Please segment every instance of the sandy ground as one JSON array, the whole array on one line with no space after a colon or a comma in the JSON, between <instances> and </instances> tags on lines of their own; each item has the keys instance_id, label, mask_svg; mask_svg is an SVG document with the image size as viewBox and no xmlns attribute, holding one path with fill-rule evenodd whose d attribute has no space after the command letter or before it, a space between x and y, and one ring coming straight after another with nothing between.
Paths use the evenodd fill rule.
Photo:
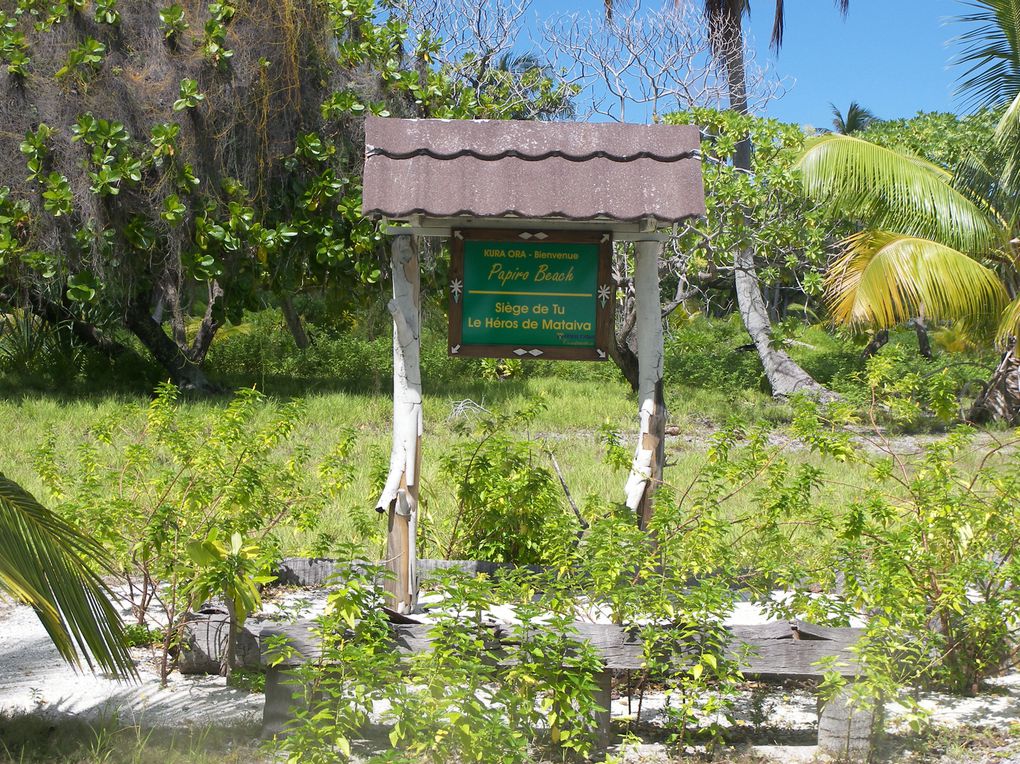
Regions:
<instances>
[{"instance_id":1,"label":"sandy ground","mask_svg":"<svg viewBox=\"0 0 1020 764\"><path fill-rule=\"evenodd\" d=\"M115 720L147 727L181 728L212 725L226 727L257 727L261 722L263 696L229 688L222 677L189 677L173 674L166 689L160 686L155 654L145 649L133 650L140 676L139 683L125 683L86 671L77 672L63 662L32 610L25 606L5 604L0 607L0 710L7 713L36 712L57 716L74 716L87 721Z\"/></svg>"}]
</instances>

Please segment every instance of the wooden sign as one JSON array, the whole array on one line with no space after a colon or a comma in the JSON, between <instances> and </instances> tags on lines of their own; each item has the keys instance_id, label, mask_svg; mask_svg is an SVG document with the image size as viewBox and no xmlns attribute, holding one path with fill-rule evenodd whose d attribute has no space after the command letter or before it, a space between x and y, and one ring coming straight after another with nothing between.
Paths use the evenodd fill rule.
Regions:
<instances>
[{"instance_id":1,"label":"wooden sign","mask_svg":"<svg viewBox=\"0 0 1020 764\"><path fill-rule=\"evenodd\" d=\"M454 356L527 358L562 360L607 360L612 336L615 299L610 262L612 241L610 233L560 231L540 232L528 231L465 229L452 232L449 292L449 353Z\"/></svg>"}]
</instances>

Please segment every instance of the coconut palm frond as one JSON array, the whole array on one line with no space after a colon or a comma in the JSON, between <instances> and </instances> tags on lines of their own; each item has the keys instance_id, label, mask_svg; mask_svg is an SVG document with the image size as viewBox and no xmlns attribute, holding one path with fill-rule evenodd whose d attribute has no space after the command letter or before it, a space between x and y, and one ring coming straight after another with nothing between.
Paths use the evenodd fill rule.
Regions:
<instances>
[{"instance_id":1,"label":"coconut palm frond","mask_svg":"<svg viewBox=\"0 0 1020 764\"><path fill-rule=\"evenodd\" d=\"M37 502L32 495L0 473L0 588L33 607L62 657L78 667L83 662L122 677L136 676L135 668L124 642L121 621L110 600L110 591L99 576L84 560L92 560L107 568L107 554L98 543L85 536Z\"/></svg>"},{"instance_id":2,"label":"coconut palm frond","mask_svg":"<svg viewBox=\"0 0 1020 764\"><path fill-rule=\"evenodd\" d=\"M1013 338L1020 337L1020 296L1010 302L1003 311L997 328L996 339L996 343L1002 347L1008 347Z\"/></svg>"},{"instance_id":3,"label":"coconut palm frond","mask_svg":"<svg viewBox=\"0 0 1020 764\"><path fill-rule=\"evenodd\" d=\"M1000 159L999 182L999 187L1009 190L1011 199L1017 198L1015 191L1020 183L1020 94L1018 94L1004 112L996 127L995 136L995 150Z\"/></svg>"},{"instance_id":4,"label":"coconut palm frond","mask_svg":"<svg viewBox=\"0 0 1020 764\"><path fill-rule=\"evenodd\" d=\"M827 204L836 212L860 221L871 229L893 231L918 238L934 240L959 251L974 253L994 250L1003 244L1003 232L982 208L952 187L952 176L947 171L921 158L882 147L852 136L829 134L809 142L796 164L808 195Z\"/></svg>"},{"instance_id":5,"label":"coconut palm frond","mask_svg":"<svg viewBox=\"0 0 1020 764\"><path fill-rule=\"evenodd\" d=\"M953 63L966 67L960 78L957 93L964 96L968 106L997 108L1009 104L1020 92L1020 0L966 0L965 4L971 7L973 11L956 18L959 22L969 25L969 29L956 39L963 49Z\"/></svg>"},{"instance_id":6,"label":"coconut palm frond","mask_svg":"<svg viewBox=\"0 0 1020 764\"><path fill-rule=\"evenodd\" d=\"M845 254L831 267L827 282L826 299L835 320L843 324L870 325L886 329L918 316L925 316L936 320L963 319L973 324L985 323L995 319L1008 300L1006 290L995 272L959 251L934 241L883 231L864 231L845 240Z\"/></svg>"}]
</instances>

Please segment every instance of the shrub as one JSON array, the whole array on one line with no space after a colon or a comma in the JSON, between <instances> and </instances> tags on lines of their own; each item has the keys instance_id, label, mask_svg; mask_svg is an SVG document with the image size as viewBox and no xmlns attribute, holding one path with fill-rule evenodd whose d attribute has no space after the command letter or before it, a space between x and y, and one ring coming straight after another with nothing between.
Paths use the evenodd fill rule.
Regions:
<instances>
[{"instance_id":1,"label":"shrub","mask_svg":"<svg viewBox=\"0 0 1020 764\"><path fill-rule=\"evenodd\" d=\"M59 451L53 434L36 452L36 469L56 503L55 509L94 536L110 550L124 580L137 624L144 624L155 614L168 626L163 643L163 674L169 672L168 656L185 612L208 594L225 594L239 621L258 604L255 585L262 580L276 549L273 530L286 525L307 529L314 527L327 494L341 490L347 477L339 465L348 457L352 439L342 437L313 485L309 473L315 474L306 450L291 440L303 408L297 401L270 408L262 395L251 389L240 391L224 409L203 415L181 408L177 389L168 383L159 387L152 402L144 408L141 429L131 424L140 420L136 407L126 407L92 426L88 435L69 453ZM221 534L230 540L230 546L217 541Z\"/></svg>"},{"instance_id":2,"label":"shrub","mask_svg":"<svg viewBox=\"0 0 1020 764\"><path fill-rule=\"evenodd\" d=\"M438 534L446 536L446 557L524 564L553 562L562 558L576 528L576 521L562 505L560 485L544 463L544 456L535 442L515 434L529 425L545 404L538 402L509 413L486 414L477 420L469 438L446 454L441 461L442 474L456 487L457 508L452 519L445 520ZM456 425L466 431L467 424Z\"/></svg>"}]
</instances>

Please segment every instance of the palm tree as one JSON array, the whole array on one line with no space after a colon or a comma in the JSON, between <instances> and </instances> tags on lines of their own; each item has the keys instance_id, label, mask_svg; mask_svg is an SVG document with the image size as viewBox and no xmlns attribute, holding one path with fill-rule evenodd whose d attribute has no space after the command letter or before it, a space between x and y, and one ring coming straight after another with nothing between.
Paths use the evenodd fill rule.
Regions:
<instances>
[{"instance_id":1,"label":"palm tree","mask_svg":"<svg viewBox=\"0 0 1020 764\"><path fill-rule=\"evenodd\" d=\"M23 488L0 473L0 590L33 607L36 613L63 659L78 667L83 661L92 669L99 668L120 677L136 677L136 670L124 642L121 620L110 601L110 591L98 573L89 566L88 560L102 569L110 570L106 553L98 543L79 532L41 505Z\"/></svg>"},{"instance_id":2,"label":"palm tree","mask_svg":"<svg viewBox=\"0 0 1020 764\"><path fill-rule=\"evenodd\" d=\"M824 389L785 352L772 344L772 328L759 284L753 250L749 248L737 248L734 254L735 289L742 320L753 341L774 395L783 396L805 390L824 393ZM750 0L705 0L704 10L714 51L726 68L730 109L744 115L749 113L742 24L745 16L750 12ZM781 48L785 27L784 0L775 0L771 41L773 49L777 51ZM738 143L734 156L734 167L747 172L752 172L752 150L749 138ZM843 15L848 12L849 0L834 0L837 7Z\"/></svg>"},{"instance_id":3,"label":"palm tree","mask_svg":"<svg viewBox=\"0 0 1020 764\"><path fill-rule=\"evenodd\" d=\"M817 140L807 147L798 164L806 193L831 205L833 210L860 222L865 230L844 242L844 253L831 267L826 291L835 321L884 329L923 313L934 319L961 319L974 323L990 319L998 322L998 339L1006 348L997 370L972 409L971 418L1000 417L1015 421L1020 413L1020 366L1015 341L1020 325L1020 298L1009 303L1002 275L1016 277L1015 237L1020 219L1020 50L1020 0L967 0L975 11L960 18L973 27L960 38L965 47L957 62L969 67L963 76L960 90L976 108L1006 108L997 127L990 157L972 157L954 174L914 156L886 149L850 136L830 135Z\"/></svg>"},{"instance_id":4,"label":"palm tree","mask_svg":"<svg viewBox=\"0 0 1020 764\"><path fill-rule=\"evenodd\" d=\"M848 135L864 131L872 124L877 121L877 117L869 110L859 105L856 101L851 101L845 116L835 104L830 103L833 116L833 128L836 133Z\"/></svg>"}]
</instances>

